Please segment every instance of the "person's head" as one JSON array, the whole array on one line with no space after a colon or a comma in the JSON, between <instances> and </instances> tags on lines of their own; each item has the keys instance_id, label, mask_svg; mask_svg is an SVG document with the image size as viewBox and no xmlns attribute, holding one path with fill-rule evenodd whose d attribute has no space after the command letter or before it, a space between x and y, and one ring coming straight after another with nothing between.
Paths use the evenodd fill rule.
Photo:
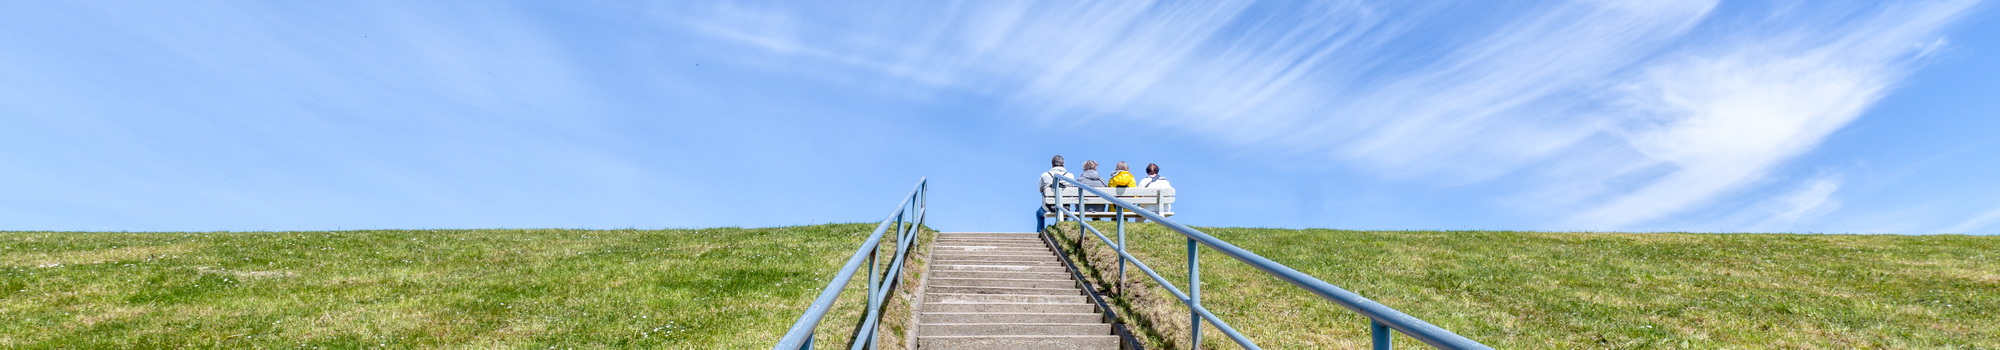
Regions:
<instances>
[{"instance_id":1,"label":"person's head","mask_svg":"<svg viewBox=\"0 0 2000 350\"><path fill-rule=\"evenodd\" d=\"M1098 166L1097 162L1093 160L1087 160L1083 165L1083 169L1087 171L1096 170Z\"/></svg>"},{"instance_id":2,"label":"person's head","mask_svg":"<svg viewBox=\"0 0 2000 350\"><path fill-rule=\"evenodd\" d=\"M1121 171L1128 171L1129 173L1129 167L1126 162L1123 161L1119 161L1116 165L1116 170Z\"/></svg>"},{"instance_id":3,"label":"person's head","mask_svg":"<svg viewBox=\"0 0 2000 350\"><path fill-rule=\"evenodd\" d=\"M1052 167L1060 167L1064 166L1064 161L1063 157L1059 155L1056 155L1052 158L1051 163Z\"/></svg>"},{"instance_id":4,"label":"person's head","mask_svg":"<svg viewBox=\"0 0 2000 350\"><path fill-rule=\"evenodd\" d=\"M1155 163L1149 163L1145 170L1148 175L1158 175L1159 171L1159 166Z\"/></svg>"}]
</instances>

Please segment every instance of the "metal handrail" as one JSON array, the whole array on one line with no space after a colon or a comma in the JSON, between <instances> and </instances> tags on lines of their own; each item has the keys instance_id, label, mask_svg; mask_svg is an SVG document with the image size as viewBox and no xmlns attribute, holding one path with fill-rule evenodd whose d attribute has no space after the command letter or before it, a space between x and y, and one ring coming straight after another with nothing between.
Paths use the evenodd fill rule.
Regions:
<instances>
[{"instance_id":1,"label":"metal handrail","mask_svg":"<svg viewBox=\"0 0 2000 350\"><path fill-rule=\"evenodd\" d=\"M877 326L887 295L898 283L902 267L925 219L926 208L927 178L920 178L917 184L889 216L884 219L846 262L834 278L772 349L776 350L811 349L814 339L814 331L866 258L868 266L867 310L859 327L855 331L851 349L875 348ZM881 240L893 224L897 233L897 249L887 268L878 277L877 270Z\"/></svg>"},{"instance_id":2,"label":"metal handrail","mask_svg":"<svg viewBox=\"0 0 2000 350\"><path fill-rule=\"evenodd\" d=\"M1439 349L1491 349L1484 345L1278 263L1106 193L1068 178L1055 176L1049 187L1054 195L1058 224L1067 217L1076 217L1079 228L1078 241L1084 238L1081 232L1090 231L1119 254L1119 279L1124 280L1124 264L1129 261L1190 307L1190 327L1194 346L1199 347L1201 337L1200 324L1205 319L1244 348L1262 349L1202 306L1200 300L1198 245L1205 245L1310 292L1369 318L1374 349L1390 349L1390 328ZM1129 253L1124 244L1124 212L1128 210L1187 237L1189 289L1184 293ZM1080 213L1071 213L1063 204L1062 187L1074 187L1091 193L1117 206L1118 243L1114 243L1094 227L1084 224ZM1084 196L1079 192L1076 203L1081 209Z\"/></svg>"}]
</instances>

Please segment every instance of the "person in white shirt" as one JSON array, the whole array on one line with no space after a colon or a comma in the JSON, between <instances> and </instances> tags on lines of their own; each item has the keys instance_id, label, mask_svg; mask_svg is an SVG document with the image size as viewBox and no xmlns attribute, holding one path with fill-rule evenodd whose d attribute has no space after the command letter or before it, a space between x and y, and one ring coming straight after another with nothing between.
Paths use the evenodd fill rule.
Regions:
<instances>
[{"instance_id":1,"label":"person in white shirt","mask_svg":"<svg viewBox=\"0 0 2000 350\"><path fill-rule=\"evenodd\" d=\"M1164 188L1168 189L1172 188L1171 183L1163 176L1159 175L1159 166L1155 163L1149 163L1146 168L1147 177L1143 178L1138 181L1138 187L1145 188ZM1142 208L1158 213L1162 208L1158 205L1141 205ZM1137 220L1144 221L1143 217Z\"/></svg>"},{"instance_id":2,"label":"person in white shirt","mask_svg":"<svg viewBox=\"0 0 2000 350\"><path fill-rule=\"evenodd\" d=\"M1052 168L1040 175L1039 193L1047 195L1052 183L1056 182L1055 177L1062 177L1074 180L1075 176L1067 172L1064 166L1064 160L1062 156L1057 155L1052 158L1051 162Z\"/></svg>"},{"instance_id":3,"label":"person in white shirt","mask_svg":"<svg viewBox=\"0 0 2000 350\"><path fill-rule=\"evenodd\" d=\"M1064 161L1063 157L1059 155L1055 155L1051 160L1051 168L1040 175L1040 180L1038 193L1044 196L1048 196L1051 192L1051 184L1057 182L1056 178L1061 177L1075 179L1073 175L1067 172L1064 166ZM1045 219L1049 213L1056 209L1048 205L1039 206L1036 213L1037 223L1037 232L1047 227ZM1072 186L1065 182L1064 187Z\"/></svg>"},{"instance_id":4,"label":"person in white shirt","mask_svg":"<svg viewBox=\"0 0 2000 350\"><path fill-rule=\"evenodd\" d=\"M1139 187L1146 188L1171 188L1170 182L1164 177L1159 174L1159 166L1155 163L1149 163L1146 169L1147 177L1138 181Z\"/></svg>"}]
</instances>

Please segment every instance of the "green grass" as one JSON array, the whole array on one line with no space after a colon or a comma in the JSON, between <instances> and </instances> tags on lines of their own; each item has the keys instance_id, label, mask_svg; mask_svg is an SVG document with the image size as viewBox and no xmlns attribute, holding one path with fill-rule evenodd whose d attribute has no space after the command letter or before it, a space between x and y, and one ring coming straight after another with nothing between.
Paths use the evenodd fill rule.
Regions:
<instances>
[{"instance_id":1,"label":"green grass","mask_svg":"<svg viewBox=\"0 0 2000 350\"><path fill-rule=\"evenodd\" d=\"M353 348L376 347L407 348L766 348L785 331L874 225L836 224L782 228L671 230L410 230L307 232L123 233L53 232L0 232L0 348ZM822 344L844 344L861 299L856 282L820 329Z\"/></svg>"},{"instance_id":2,"label":"green grass","mask_svg":"<svg viewBox=\"0 0 2000 350\"><path fill-rule=\"evenodd\" d=\"M1752 234L1370 231L1203 228L1204 232L1495 348L1987 348L2000 348L2000 237ZM1266 348L1356 348L1368 344L1366 319L1208 248L1201 249L1203 304ZM1129 308L1126 321L1153 329L1148 337L1155 347L1186 348L1188 310L1135 269L1128 272L1128 290L1116 302ZM1185 289L1185 239L1154 224L1128 225L1128 239L1136 256ZM1116 281L1113 256L1102 243L1089 243L1090 261L1098 276ZM1234 343L1205 325L1204 347L1233 348ZM1421 345L1400 335L1395 341L1402 346ZM1096 223L1110 235L1112 225Z\"/></svg>"}]
</instances>

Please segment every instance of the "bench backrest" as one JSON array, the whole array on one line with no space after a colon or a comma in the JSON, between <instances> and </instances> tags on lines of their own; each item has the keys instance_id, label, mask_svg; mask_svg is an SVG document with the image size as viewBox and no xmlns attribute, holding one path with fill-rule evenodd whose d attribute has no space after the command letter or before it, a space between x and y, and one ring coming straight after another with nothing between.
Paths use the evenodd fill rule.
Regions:
<instances>
[{"instance_id":1,"label":"bench backrest","mask_svg":"<svg viewBox=\"0 0 2000 350\"><path fill-rule=\"evenodd\" d=\"M1133 204L1142 205L1158 205L1166 207L1175 202L1174 189L1170 188L1101 187L1096 189ZM1076 204L1080 193L1084 204L1111 204L1108 200L1091 193L1075 188L1063 188L1060 194L1064 204ZM1043 189L1043 204L1051 205L1056 203L1056 196Z\"/></svg>"}]
</instances>

